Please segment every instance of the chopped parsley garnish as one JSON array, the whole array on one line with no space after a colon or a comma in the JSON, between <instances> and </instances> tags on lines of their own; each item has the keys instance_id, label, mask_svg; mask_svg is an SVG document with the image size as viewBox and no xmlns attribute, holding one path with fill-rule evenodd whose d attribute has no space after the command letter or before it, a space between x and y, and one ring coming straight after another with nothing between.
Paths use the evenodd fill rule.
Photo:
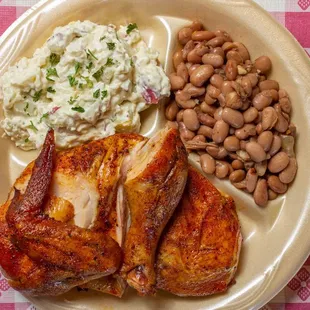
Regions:
<instances>
[{"instance_id":1,"label":"chopped parsley garnish","mask_svg":"<svg viewBox=\"0 0 310 310\"><path fill-rule=\"evenodd\" d=\"M133 68L134 67L134 63L132 59L130 59L130 64Z\"/></svg>"},{"instance_id":2,"label":"chopped parsley garnish","mask_svg":"<svg viewBox=\"0 0 310 310\"><path fill-rule=\"evenodd\" d=\"M113 59L109 57L107 60L106 64L104 65L106 66L110 66L114 65Z\"/></svg>"},{"instance_id":3,"label":"chopped parsley garnish","mask_svg":"<svg viewBox=\"0 0 310 310\"><path fill-rule=\"evenodd\" d=\"M90 70L93 66L93 62L90 62L86 67L86 69Z\"/></svg>"},{"instance_id":4,"label":"chopped parsley garnish","mask_svg":"<svg viewBox=\"0 0 310 310\"><path fill-rule=\"evenodd\" d=\"M78 83L78 81L76 81L75 77L74 77L70 75L68 76L68 80L69 82L71 87L73 87L77 85Z\"/></svg>"},{"instance_id":5,"label":"chopped parsley garnish","mask_svg":"<svg viewBox=\"0 0 310 310\"><path fill-rule=\"evenodd\" d=\"M40 98L42 94L42 90L35 92L34 96L32 96L34 102L37 102Z\"/></svg>"},{"instance_id":6,"label":"chopped parsley garnish","mask_svg":"<svg viewBox=\"0 0 310 310\"><path fill-rule=\"evenodd\" d=\"M107 90L103 90L101 93L101 99L102 99L106 98L108 94Z\"/></svg>"},{"instance_id":7,"label":"chopped parsley garnish","mask_svg":"<svg viewBox=\"0 0 310 310\"><path fill-rule=\"evenodd\" d=\"M81 113L85 112L84 108L79 106L74 107L70 108L74 111Z\"/></svg>"},{"instance_id":8,"label":"chopped parsley garnish","mask_svg":"<svg viewBox=\"0 0 310 310\"><path fill-rule=\"evenodd\" d=\"M25 108L24 107L24 112L28 112L27 111L29 107L29 103L27 101Z\"/></svg>"},{"instance_id":9,"label":"chopped parsley garnish","mask_svg":"<svg viewBox=\"0 0 310 310\"><path fill-rule=\"evenodd\" d=\"M100 89L98 89L93 93L93 97L95 98L99 98L100 94Z\"/></svg>"},{"instance_id":10,"label":"chopped parsley garnish","mask_svg":"<svg viewBox=\"0 0 310 310\"><path fill-rule=\"evenodd\" d=\"M60 61L60 55L58 55L54 53L51 54L49 59L50 59L51 66L56 66Z\"/></svg>"},{"instance_id":11,"label":"chopped parsley garnish","mask_svg":"<svg viewBox=\"0 0 310 310\"><path fill-rule=\"evenodd\" d=\"M130 23L127 27L126 33L129 34L135 29L139 28L138 27L136 23Z\"/></svg>"},{"instance_id":12,"label":"chopped parsley garnish","mask_svg":"<svg viewBox=\"0 0 310 310\"><path fill-rule=\"evenodd\" d=\"M72 105L76 102L77 97L74 98L71 96L68 102L71 106Z\"/></svg>"},{"instance_id":13,"label":"chopped parsley garnish","mask_svg":"<svg viewBox=\"0 0 310 310\"><path fill-rule=\"evenodd\" d=\"M82 76L82 77L86 82L88 84L86 84L88 88L92 88L93 86L93 82L89 79L91 78L87 77Z\"/></svg>"},{"instance_id":14,"label":"chopped parsley garnish","mask_svg":"<svg viewBox=\"0 0 310 310\"><path fill-rule=\"evenodd\" d=\"M51 93L55 93L56 92L55 89L51 88L53 87L48 87L47 90L47 92Z\"/></svg>"},{"instance_id":15,"label":"chopped parsley garnish","mask_svg":"<svg viewBox=\"0 0 310 310\"><path fill-rule=\"evenodd\" d=\"M30 125L26 127L28 128L35 131L39 131L38 130L35 126L32 121L30 121Z\"/></svg>"},{"instance_id":16,"label":"chopped parsley garnish","mask_svg":"<svg viewBox=\"0 0 310 310\"><path fill-rule=\"evenodd\" d=\"M29 138L27 138L23 141L26 143L30 142L29 141Z\"/></svg>"},{"instance_id":17,"label":"chopped parsley garnish","mask_svg":"<svg viewBox=\"0 0 310 310\"><path fill-rule=\"evenodd\" d=\"M84 85L83 83L79 83L78 87L81 89L83 89Z\"/></svg>"},{"instance_id":18,"label":"chopped parsley garnish","mask_svg":"<svg viewBox=\"0 0 310 310\"><path fill-rule=\"evenodd\" d=\"M58 74L56 68L48 68L47 70L46 79L50 81L54 81L53 82L55 81L49 77L51 76L54 76L58 77Z\"/></svg>"},{"instance_id":19,"label":"chopped parsley garnish","mask_svg":"<svg viewBox=\"0 0 310 310\"><path fill-rule=\"evenodd\" d=\"M103 73L104 69L104 68L102 65L101 68L95 72L92 76L96 79L97 83L99 81Z\"/></svg>"},{"instance_id":20,"label":"chopped parsley garnish","mask_svg":"<svg viewBox=\"0 0 310 310\"><path fill-rule=\"evenodd\" d=\"M77 62L75 64L75 75L77 75L81 68L82 68L81 63Z\"/></svg>"},{"instance_id":21,"label":"chopped parsley garnish","mask_svg":"<svg viewBox=\"0 0 310 310\"><path fill-rule=\"evenodd\" d=\"M114 50L115 48L115 43L111 42L109 43L107 43L108 49L110 50Z\"/></svg>"},{"instance_id":22,"label":"chopped parsley garnish","mask_svg":"<svg viewBox=\"0 0 310 310\"><path fill-rule=\"evenodd\" d=\"M100 39L100 41L104 40L106 37L107 36L102 36Z\"/></svg>"},{"instance_id":23,"label":"chopped parsley garnish","mask_svg":"<svg viewBox=\"0 0 310 310\"><path fill-rule=\"evenodd\" d=\"M44 113L40 119L40 123L41 123L43 119L48 117L49 115L49 113Z\"/></svg>"},{"instance_id":24,"label":"chopped parsley garnish","mask_svg":"<svg viewBox=\"0 0 310 310\"><path fill-rule=\"evenodd\" d=\"M99 59L93 54L91 50L88 49L86 53L87 53L87 58L92 57L97 60Z\"/></svg>"}]
</instances>

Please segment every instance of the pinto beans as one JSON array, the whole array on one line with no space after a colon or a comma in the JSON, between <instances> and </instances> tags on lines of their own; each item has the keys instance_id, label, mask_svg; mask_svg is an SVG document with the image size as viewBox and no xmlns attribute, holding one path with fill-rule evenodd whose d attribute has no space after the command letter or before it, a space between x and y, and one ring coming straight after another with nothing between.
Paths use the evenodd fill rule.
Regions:
<instances>
[{"instance_id":1,"label":"pinto beans","mask_svg":"<svg viewBox=\"0 0 310 310\"><path fill-rule=\"evenodd\" d=\"M212 76L214 72L214 68L210 65L201 65L193 71L190 77L190 79L191 83L195 86L200 87L207 81L208 81L211 76Z\"/></svg>"}]
</instances>

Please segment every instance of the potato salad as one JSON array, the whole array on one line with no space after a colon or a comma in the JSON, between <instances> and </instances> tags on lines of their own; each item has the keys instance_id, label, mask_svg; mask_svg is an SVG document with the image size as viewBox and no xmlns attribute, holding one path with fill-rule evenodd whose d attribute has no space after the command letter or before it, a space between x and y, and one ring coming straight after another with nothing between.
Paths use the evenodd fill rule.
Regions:
<instances>
[{"instance_id":1,"label":"potato salad","mask_svg":"<svg viewBox=\"0 0 310 310\"><path fill-rule=\"evenodd\" d=\"M6 72L0 79L1 98L5 117L1 124L6 136L10 137L17 146L25 150L37 149L43 144L45 136L49 128L54 128L56 136L56 144L58 148L66 148L78 145L88 141L103 138L118 132L138 132L140 128L140 113L152 104L156 104L162 97L170 95L170 83L163 70L158 63L158 52L148 47L141 37L138 27L135 23L117 28L113 25L100 25L87 21L78 21L55 29L52 35L42 47L36 50L32 58L23 58Z\"/></svg>"}]
</instances>

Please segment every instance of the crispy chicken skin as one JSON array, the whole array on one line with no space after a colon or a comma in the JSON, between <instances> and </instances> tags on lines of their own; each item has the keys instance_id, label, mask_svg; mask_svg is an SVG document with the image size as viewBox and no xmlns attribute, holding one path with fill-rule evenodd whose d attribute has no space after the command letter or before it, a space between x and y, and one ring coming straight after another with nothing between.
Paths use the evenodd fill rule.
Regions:
<instances>
[{"instance_id":1,"label":"crispy chicken skin","mask_svg":"<svg viewBox=\"0 0 310 310\"><path fill-rule=\"evenodd\" d=\"M137 290L140 295L155 294L155 285L156 279L154 267L156 250L159 238L163 230L173 213L181 198L186 182L188 166L187 157L187 153L176 129L171 129L165 128L141 147L141 145L132 151L127 176L124 186L126 200L130 211L130 225L126 237L124 245L124 259L120 274L127 280L128 284Z\"/></svg>"},{"instance_id":2,"label":"crispy chicken skin","mask_svg":"<svg viewBox=\"0 0 310 310\"><path fill-rule=\"evenodd\" d=\"M203 296L226 291L233 278L237 267L242 238L234 203L231 197L223 197L214 186L194 168L189 167L187 183L181 202L162 236L158 250L157 263L157 288L165 290L180 296Z\"/></svg>"},{"instance_id":3,"label":"crispy chicken skin","mask_svg":"<svg viewBox=\"0 0 310 310\"><path fill-rule=\"evenodd\" d=\"M48 192L52 176L55 153L54 135L52 129L47 136L42 151L34 163L29 181L24 194L15 188L13 198L1 208L0 232L1 236L0 247L1 254L0 263L13 288L35 295L54 295L62 293L77 285L90 279L114 273L118 268L121 262L121 250L117 243L106 234L92 231L58 221L46 215L44 211L43 204Z\"/></svg>"}]
</instances>

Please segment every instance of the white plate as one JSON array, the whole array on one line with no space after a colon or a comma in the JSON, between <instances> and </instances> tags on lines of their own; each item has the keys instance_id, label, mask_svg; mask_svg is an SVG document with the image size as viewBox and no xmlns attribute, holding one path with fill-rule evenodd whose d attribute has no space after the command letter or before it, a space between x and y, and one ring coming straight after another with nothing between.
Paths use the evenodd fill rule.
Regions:
<instances>
[{"instance_id":1,"label":"white plate","mask_svg":"<svg viewBox=\"0 0 310 310\"><path fill-rule=\"evenodd\" d=\"M293 121L298 127L297 155L299 170L293 185L285 195L270 203L263 209L256 206L251 197L235 189L227 182L213 180L216 186L235 198L241 223L244 240L239 267L236 277L237 282L226 293L204 298L181 298L161 292L154 298L140 298L132 290L122 299L97 293L73 292L56 298L29 298L37 307L46 310L71 309L151 309L231 309L257 309L279 292L297 271L309 254L310 245L309 222L310 218L309 199L310 172L308 160L310 153L309 135L310 79L310 64L307 55L292 36L270 16L252 1L242 0L151 0L120 0L48 1L44 0L35 6L12 25L0 39L0 74L4 73L8 65L13 63L22 56L31 56L36 48L41 46L56 26L63 25L71 21L88 19L94 22L121 24L128 22L136 22L149 45L157 48L161 54L161 60L165 65L166 72L172 71L171 56L176 47L176 34L178 29L192 19L199 18L208 29L222 28L228 31L236 41L240 40L247 46L253 59L264 54L270 56L274 65L271 77L279 81L281 88L285 88L289 93L293 104ZM26 153L19 150L9 141L1 139L0 144L2 151L0 155L1 186L0 197L4 202L10 187L25 165L36 156L34 152ZM142 132L150 135L163 125L164 120L163 107L145 112Z\"/></svg>"}]
</instances>

